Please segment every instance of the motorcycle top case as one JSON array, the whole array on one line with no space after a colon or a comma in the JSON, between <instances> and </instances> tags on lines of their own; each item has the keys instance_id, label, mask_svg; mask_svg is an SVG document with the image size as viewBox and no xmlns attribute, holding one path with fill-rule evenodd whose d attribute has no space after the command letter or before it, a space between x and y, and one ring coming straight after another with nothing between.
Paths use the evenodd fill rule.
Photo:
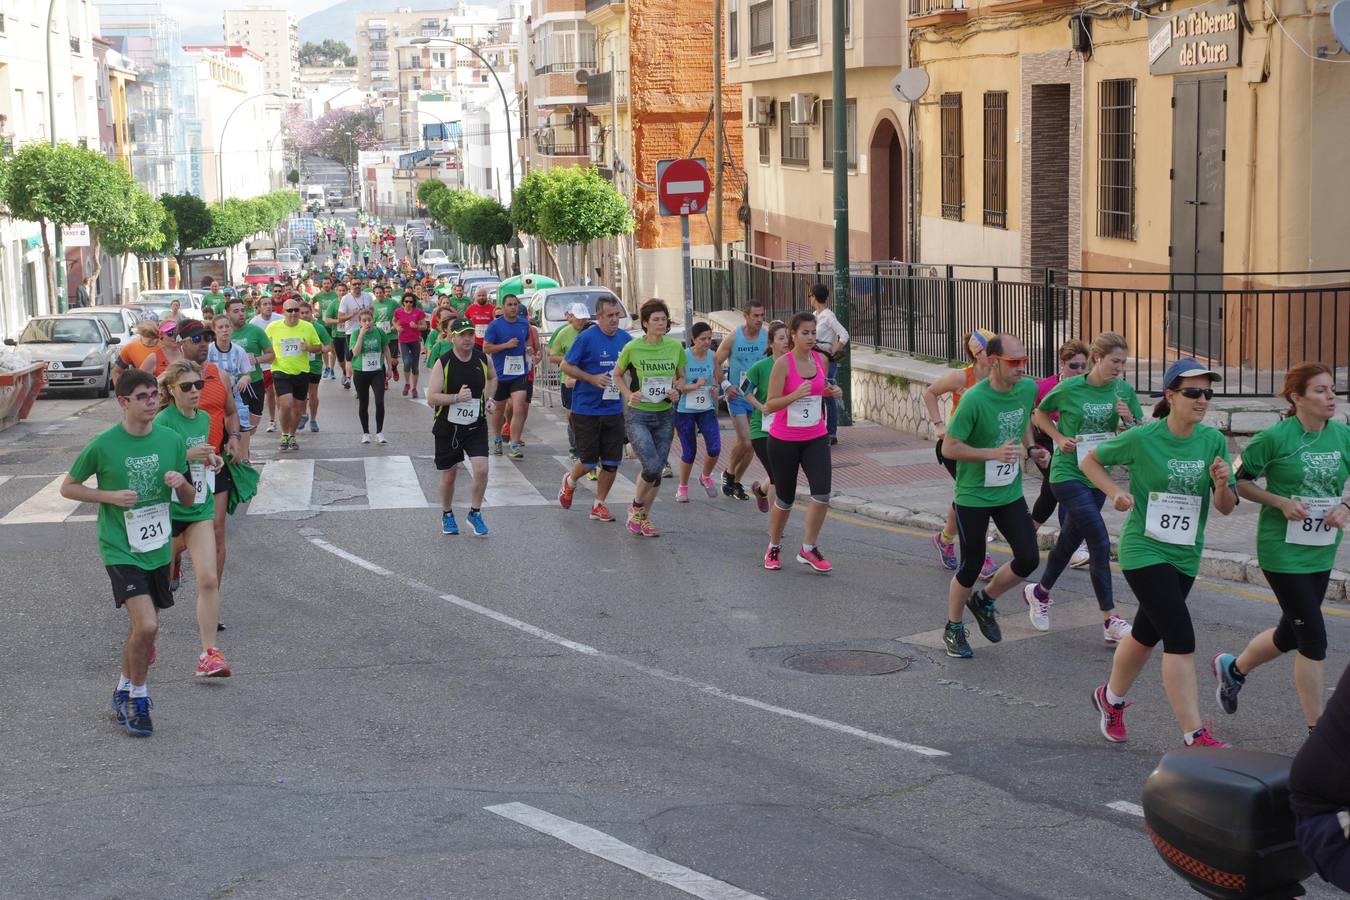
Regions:
<instances>
[{"instance_id":1,"label":"motorcycle top case","mask_svg":"<svg viewBox=\"0 0 1350 900\"><path fill-rule=\"evenodd\" d=\"M1259 752L1212 748L1188 748L1166 754L1146 781L1142 798L1146 828L1160 857L1195 890L1209 897L1235 899L1301 897L1301 881L1314 871L1295 843L1294 817L1289 805L1289 757Z\"/></svg>"}]
</instances>

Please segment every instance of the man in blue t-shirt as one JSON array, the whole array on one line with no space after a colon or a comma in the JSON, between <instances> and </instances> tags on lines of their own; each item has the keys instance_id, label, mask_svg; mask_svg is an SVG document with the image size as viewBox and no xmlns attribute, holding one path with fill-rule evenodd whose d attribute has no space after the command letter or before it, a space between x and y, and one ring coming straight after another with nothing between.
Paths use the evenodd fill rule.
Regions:
<instances>
[{"instance_id":1,"label":"man in blue t-shirt","mask_svg":"<svg viewBox=\"0 0 1350 900\"><path fill-rule=\"evenodd\" d=\"M632 337L618 327L622 310L618 299L602 296L597 302L594 319L596 327L588 328L576 337L563 362L562 371L574 381L572 396L572 421L576 439L578 461L564 478L559 494L560 505L565 509L570 508L577 481L598 466L602 469L597 479L596 501L590 513L591 519L603 522L615 521L604 502L612 486L622 457L625 434L622 398L613 376L620 353Z\"/></svg>"},{"instance_id":2,"label":"man in blue t-shirt","mask_svg":"<svg viewBox=\"0 0 1350 900\"><path fill-rule=\"evenodd\" d=\"M502 315L488 325L483 338L483 351L491 358L496 374L497 386L494 396L495 406L492 413L493 453L500 456L503 452L502 429L507 410L505 400L510 402L511 441L506 455L513 459L523 458L523 451L519 442L524 430L530 396L530 368L539 362L537 348L528 356L527 349L530 342L530 325L527 318L520 314L519 298L511 293L503 296Z\"/></svg>"}]
</instances>

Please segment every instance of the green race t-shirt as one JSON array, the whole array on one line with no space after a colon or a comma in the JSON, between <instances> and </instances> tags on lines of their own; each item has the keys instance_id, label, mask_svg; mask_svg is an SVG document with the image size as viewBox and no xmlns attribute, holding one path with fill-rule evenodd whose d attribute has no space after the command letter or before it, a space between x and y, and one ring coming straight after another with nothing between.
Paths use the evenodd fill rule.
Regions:
<instances>
[{"instance_id":1,"label":"green race t-shirt","mask_svg":"<svg viewBox=\"0 0 1350 900\"><path fill-rule=\"evenodd\" d=\"M275 356L272 366L273 372L288 375L306 374L309 370L309 357L304 345L321 343L314 323L299 319L295 326L288 326L283 319L269 323L266 333L275 352Z\"/></svg>"},{"instance_id":2,"label":"green race t-shirt","mask_svg":"<svg viewBox=\"0 0 1350 900\"><path fill-rule=\"evenodd\" d=\"M99 504L97 531L100 552L105 565L128 565L150 571L170 564L172 552L167 516L172 493L163 480L168 472L177 471L188 477L185 442L179 434L165 427L153 426L148 434L140 437L129 435L120 423L95 436L74 461L69 473L77 483L96 475L96 488L108 491L135 490L138 498L135 506L129 510L110 504ZM140 511L162 503L165 516L162 535L158 534L158 522L148 521ZM129 532L139 541L156 542L162 537L163 545L141 553L132 549Z\"/></svg>"},{"instance_id":3,"label":"green race t-shirt","mask_svg":"<svg viewBox=\"0 0 1350 900\"><path fill-rule=\"evenodd\" d=\"M644 337L629 341L620 352L616 368L622 373L627 367L636 372L638 381L637 390L641 398L648 389L655 390L661 385L673 387L678 373L682 372L685 364L685 350L679 342L669 337L663 337L657 344L650 343ZM633 408L650 412L660 412L672 409L672 403L667 397L653 403L642 398Z\"/></svg>"},{"instance_id":4,"label":"green race t-shirt","mask_svg":"<svg viewBox=\"0 0 1350 900\"><path fill-rule=\"evenodd\" d=\"M371 372L381 371L385 368L386 358L386 348L392 341L391 335L377 328L372 328L366 332L358 346L356 342L357 334L352 334L352 366L354 371ZM379 353L379 366L368 366L365 355Z\"/></svg>"},{"instance_id":5,"label":"green race t-shirt","mask_svg":"<svg viewBox=\"0 0 1350 900\"><path fill-rule=\"evenodd\" d=\"M189 480L193 481L199 501L189 506L182 506L175 497L171 502L170 511L171 521L192 522L208 520L214 518L214 481L207 473L208 466L203 463L189 462ZM199 408L193 418L186 417L172 404L161 411L155 418L155 425L168 428L179 434L184 440L186 450L208 441L210 428L210 416Z\"/></svg>"},{"instance_id":6,"label":"green race t-shirt","mask_svg":"<svg viewBox=\"0 0 1350 900\"><path fill-rule=\"evenodd\" d=\"M388 299L373 303L373 314L375 326L387 334L392 334L394 330L393 312L399 307L399 303L393 299Z\"/></svg>"},{"instance_id":7,"label":"green race t-shirt","mask_svg":"<svg viewBox=\"0 0 1350 900\"><path fill-rule=\"evenodd\" d=\"M271 349L271 343L265 332L258 325L247 324L232 332L232 342L243 346L254 362L251 380L254 384L263 380L263 371L258 360L262 354Z\"/></svg>"},{"instance_id":8,"label":"green race t-shirt","mask_svg":"<svg viewBox=\"0 0 1350 900\"><path fill-rule=\"evenodd\" d=\"M1060 381L1038 404L1038 408L1048 414L1059 413L1058 430L1067 437L1094 436L1098 438L1083 440L1082 456L1108 435L1114 436L1119 427L1119 417L1116 407L1117 400L1124 400L1137 421L1143 420L1143 413L1134 389L1119 379L1100 386L1092 385L1084 374ZM1055 447L1050 470L1051 484L1077 480L1091 487L1091 482L1082 472L1078 464L1079 451L1066 454Z\"/></svg>"},{"instance_id":9,"label":"green race t-shirt","mask_svg":"<svg viewBox=\"0 0 1350 900\"><path fill-rule=\"evenodd\" d=\"M442 338L437 332L429 336L433 339L427 345L427 360L429 366L439 359L447 352L453 349L453 340L448 336Z\"/></svg>"},{"instance_id":10,"label":"green race t-shirt","mask_svg":"<svg viewBox=\"0 0 1350 900\"><path fill-rule=\"evenodd\" d=\"M579 333L571 324L567 324L557 330L551 338L548 345L548 352L550 356L565 356L575 340ZM567 376L559 370L559 379L560 385L567 385Z\"/></svg>"},{"instance_id":11,"label":"green race t-shirt","mask_svg":"<svg viewBox=\"0 0 1350 900\"><path fill-rule=\"evenodd\" d=\"M202 298L203 307L212 309L214 313L218 315L224 313L226 298L224 294L219 292L209 292Z\"/></svg>"},{"instance_id":12,"label":"green race t-shirt","mask_svg":"<svg viewBox=\"0 0 1350 900\"><path fill-rule=\"evenodd\" d=\"M770 356L755 362L742 376L753 387L752 393L761 404L767 401L771 373L776 359ZM757 407L751 410L749 426L751 439L769 437L767 430L763 427L761 410Z\"/></svg>"},{"instance_id":13,"label":"green race t-shirt","mask_svg":"<svg viewBox=\"0 0 1350 900\"><path fill-rule=\"evenodd\" d=\"M471 298L466 295L458 296L451 294L447 298L459 315L463 315L465 310L470 304Z\"/></svg>"},{"instance_id":14,"label":"green race t-shirt","mask_svg":"<svg viewBox=\"0 0 1350 900\"><path fill-rule=\"evenodd\" d=\"M340 305L336 292L330 291L317 293L313 299L318 305L318 319L337 318ZM331 329L336 328L336 324L331 325L326 322L319 322L327 328Z\"/></svg>"},{"instance_id":15,"label":"green race t-shirt","mask_svg":"<svg viewBox=\"0 0 1350 900\"><path fill-rule=\"evenodd\" d=\"M1212 490L1209 468L1216 457L1229 458L1224 434L1200 423L1189 438L1176 438L1163 418L1129 430L1095 448L1096 457L1104 466L1125 465L1129 467L1129 489L1135 503L1121 531L1119 549L1119 561L1122 569L1131 570L1162 563L1170 564L1184 574L1194 577L1198 572ZM1178 515L1189 516L1188 510L1163 505L1166 499L1159 494L1198 498L1199 511L1194 522L1194 542L1189 544L1167 542L1146 534L1149 502L1159 502L1156 512L1160 533L1174 533ZM1186 521L1185 526L1189 530L1193 523Z\"/></svg>"},{"instance_id":16,"label":"green race t-shirt","mask_svg":"<svg viewBox=\"0 0 1350 900\"><path fill-rule=\"evenodd\" d=\"M966 391L947 428L948 434L971 447L991 449L1013 442L1022 443L1037 393L1036 383L1025 375L1007 392L998 392L987 378ZM1022 467L1026 454L1019 450L1023 454L1015 464L998 461L957 461L955 501L959 506L992 507L1005 505L1023 498Z\"/></svg>"},{"instance_id":17,"label":"green race t-shirt","mask_svg":"<svg viewBox=\"0 0 1350 900\"><path fill-rule=\"evenodd\" d=\"M316 320L312 323L319 337L319 342L321 345L328 346L332 344L332 338L330 333L324 325ZM309 368L310 374L321 374L323 367L323 353L316 354L312 353L309 356Z\"/></svg>"},{"instance_id":18,"label":"green race t-shirt","mask_svg":"<svg viewBox=\"0 0 1350 900\"><path fill-rule=\"evenodd\" d=\"M1265 478L1267 491L1283 497L1309 497L1332 498L1339 503L1350 471L1350 427L1333 420L1317 434L1305 433L1298 419L1292 416L1255 435L1241 455L1238 477L1252 479ZM1258 562L1263 569L1281 573L1308 573L1323 572L1334 567L1336 554L1344 533L1344 529L1331 529L1330 542L1326 544L1288 542L1290 521L1276 508L1262 505L1259 513L1257 537ZM1294 524L1297 541L1310 540L1308 535L1315 536L1316 520L1311 517Z\"/></svg>"}]
</instances>

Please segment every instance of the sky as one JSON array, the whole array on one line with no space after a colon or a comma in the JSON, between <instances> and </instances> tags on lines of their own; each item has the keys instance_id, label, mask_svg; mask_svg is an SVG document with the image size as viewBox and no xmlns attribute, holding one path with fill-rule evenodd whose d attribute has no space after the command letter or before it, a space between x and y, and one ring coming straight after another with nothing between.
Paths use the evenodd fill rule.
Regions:
<instances>
[{"instance_id":1,"label":"sky","mask_svg":"<svg viewBox=\"0 0 1350 900\"><path fill-rule=\"evenodd\" d=\"M165 13L178 20L180 27L193 28L208 26L219 28L223 26L223 11L228 8L245 8L252 4L247 0L161 0ZM297 20L311 13L332 5L337 0L284 0L284 2L257 5L283 5L295 15ZM371 5L379 6L378 0Z\"/></svg>"}]
</instances>

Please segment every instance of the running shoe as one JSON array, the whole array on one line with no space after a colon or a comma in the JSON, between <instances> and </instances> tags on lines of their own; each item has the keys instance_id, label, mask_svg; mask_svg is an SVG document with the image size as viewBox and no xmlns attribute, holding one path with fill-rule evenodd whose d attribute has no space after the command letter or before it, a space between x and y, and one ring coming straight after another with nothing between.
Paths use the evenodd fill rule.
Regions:
<instances>
[{"instance_id":1,"label":"running shoe","mask_svg":"<svg viewBox=\"0 0 1350 900\"><path fill-rule=\"evenodd\" d=\"M213 647L199 657L195 672L195 677L230 677L231 671L229 666L218 649Z\"/></svg>"},{"instance_id":2,"label":"running shoe","mask_svg":"<svg viewBox=\"0 0 1350 900\"><path fill-rule=\"evenodd\" d=\"M662 478L668 479L674 477L673 470L669 463L666 463L663 468L662 474Z\"/></svg>"},{"instance_id":3,"label":"running shoe","mask_svg":"<svg viewBox=\"0 0 1350 900\"><path fill-rule=\"evenodd\" d=\"M1100 713L1100 731L1107 740L1113 742L1126 742L1127 736L1124 721L1124 710L1133 704L1123 703L1113 704L1107 703L1106 690L1106 684L1102 684L1092 693L1092 702L1094 706Z\"/></svg>"},{"instance_id":4,"label":"running shoe","mask_svg":"<svg viewBox=\"0 0 1350 900\"><path fill-rule=\"evenodd\" d=\"M971 611L975 618L982 635L991 643L997 643L1001 641L1001 629L996 619L996 611L995 604L982 590L973 592L966 602L967 608Z\"/></svg>"},{"instance_id":5,"label":"running shoe","mask_svg":"<svg viewBox=\"0 0 1350 900\"><path fill-rule=\"evenodd\" d=\"M277 423L275 419L271 419L269 423L265 430L269 433L275 433L277 429Z\"/></svg>"},{"instance_id":6,"label":"running shoe","mask_svg":"<svg viewBox=\"0 0 1350 900\"><path fill-rule=\"evenodd\" d=\"M955 658L972 658L974 654L968 642L967 631L963 623L948 623L945 627L943 633L943 641L948 656Z\"/></svg>"},{"instance_id":7,"label":"running shoe","mask_svg":"<svg viewBox=\"0 0 1350 900\"><path fill-rule=\"evenodd\" d=\"M1108 644L1116 644L1132 631L1132 625L1122 617L1113 613L1105 620L1103 628L1104 641Z\"/></svg>"},{"instance_id":8,"label":"running shoe","mask_svg":"<svg viewBox=\"0 0 1350 900\"><path fill-rule=\"evenodd\" d=\"M699 476L699 482L710 499L715 499L718 495L717 487L710 476Z\"/></svg>"},{"instance_id":9,"label":"running shoe","mask_svg":"<svg viewBox=\"0 0 1350 900\"><path fill-rule=\"evenodd\" d=\"M979 577L983 580L987 581L992 580L999 567L993 561L991 556L987 555L983 564Z\"/></svg>"},{"instance_id":10,"label":"running shoe","mask_svg":"<svg viewBox=\"0 0 1350 900\"><path fill-rule=\"evenodd\" d=\"M1207 724L1191 734L1190 741L1185 744L1189 747L1205 747L1226 749L1231 748L1231 744L1215 737Z\"/></svg>"},{"instance_id":11,"label":"running shoe","mask_svg":"<svg viewBox=\"0 0 1350 900\"><path fill-rule=\"evenodd\" d=\"M313 433L318 433L320 430L319 424L316 420L312 419L309 423L309 430Z\"/></svg>"},{"instance_id":12,"label":"running shoe","mask_svg":"<svg viewBox=\"0 0 1350 900\"><path fill-rule=\"evenodd\" d=\"M351 380L344 377L342 386L344 390L350 390L352 384Z\"/></svg>"},{"instance_id":13,"label":"running shoe","mask_svg":"<svg viewBox=\"0 0 1350 900\"><path fill-rule=\"evenodd\" d=\"M501 439L509 441L511 437L511 429L509 420L503 423L503 427L500 435Z\"/></svg>"},{"instance_id":14,"label":"running shoe","mask_svg":"<svg viewBox=\"0 0 1350 900\"><path fill-rule=\"evenodd\" d=\"M445 535L458 535L460 532L453 512L443 512L442 519L441 533Z\"/></svg>"},{"instance_id":15,"label":"running shoe","mask_svg":"<svg viewBox=\"0 0 1350 900\"><path fill-rule=\"evenodd\" d=\"M733 486L733 492L731 496L740 501L748 501L750 498L741 483L737 482Z\"/></svg>"},{"instance_id":16,"label":"running shoe","mask_svg":"<svg viewBox=\"0 0 1350 900\"><path fill-rule=\"evenodd\" d=\"M615 517L612 515L605 504L597 502L592 507L589 515L590 519L602 522L612 522L616 521Z\"/></svg>"},{"instance_id":17,"label":"running shoe","mask_svg":"<svg viewBox=\"0 0 1350 900\"><path fill-rule=\"evenodd\" d=\"M764 568L770 570L781 570L781 547L770 545L767 549L764 558Z\"/></svg>"},{"instance_id":18,"label":"running shoe","mask_svg":"<svg viewBox=\"0 0 1350 900\"><path fill-rule=\"evenodd\" d=\"M569 475L565 474L562 484L558 494L558 498L560 505L563 509L570 509L576 488L575 484L571 483Z\"/></svg>"},{"instance_id":19,"label":"running shoe","mask_svg":"<svg viewBox=\"0 0 1350 900\"><path fill-rule=\"evenodd\" d=\"M769 498L767 494L763 489L759 480L752 483L751 490L755 498L758 508L761 513L767 513L769 510Z\"/></svg>"},{"instance_id":20,"label":"running shoe","mask_svg":"<svg viewBox=\"0 0 1350 900\"><path fill-rule=\"evenodd\" d=\"M376 434L375 439L377 443L383 445L389 443L385 437L382 432Z\"/></svg>"},{"instance_id":21,"label":"running shoe","mask_svg":"<svg viewBox=\"0 0 1350 900\"><path fill-rule=\"evenodd\" d=\"M640 532L641 537L656 537L660 536L660 532L651 522L649 518L644 511Z\"/></svg>"},{"instance_id":22,"label":"running shoe","mask_svg":"<svg viewBox=\"0 0 1350 900\"><path fill-rule=\"evenodd\" d=\"M150 710L153 706L150 697L129 697L126 717L123 723L130 734L137 736L150 736L153 732L153 726L150 715Z\"/></svg>"},{"instance_id":23,"label":"running shoe","mask_svg":"<svg viewBox=\"0 0 1350 900\"><path fill-rule=\"evenodd\" d=\"M332 374L332 370L325 366L322 371L322 378L326 379L330 378Z\"/></svg>"},{"instance_id":24,"label":"running shoe","mask_svg":"<svg viewBox=\"0 0 1350 900\"><path fill-rule=\"evenodd\" d=\"M126 690L119 690L115 689L112 696L111 707L117 725L125 725L126 716L130 693Z\"/></svg>"},{"instance_id":25,"label":"running shoe","mask_svg":"<svg viewBox=\"0 0 1350 900\"><path fill-rule=\"evenodd\" d=\"M796 558L798 562L806 564L819 574L829 574L832 570L832 565L823 556L818 546L808 550L803 546L799 548Z\"/></svg>"},{"instance_id":26,"label":"running shoe","mask_svg":"<svg viewBox=\"0 0 1350 900\"><path fill-rule=\"evenodd\" d=\"M481 512L477 512L471 511L467 516L468 521L475 537L484 537L489 536L490 532L483 519Z\"/></svg>"},{"instance_id":27,"label":"running shoe","mask_svg":"<svg viewBox=\"0 0 1350 900\"><path fill-rule=\"evenodd\" d=\"M419 398L418 388L412 388L410 395L411 399L416 400Z\"/></svg>"},{"instance_id":28,"label":"running shoe","mask_svg":"<svg viewBox=\"0 0 1350 900\"><path fill-rule=\"evenodd\" d=\"M598 482L598 469L592 468L587 473L585 477L592 482Z\"/></svg>"},{"instance_id":29,"label":"running shoe","mask_svg":"<svg viewBox=\"0 0 1350 900\"><path fill-rule=\"evenodd\" d=\"M1040 599L1036 594L1037 586L1028 582L1023 588L1022 595L1024 602L1028 607L1028 612L1031 623L1036 630L1043 632L1049 632L1050 626L1049 607L1053 604L1053 600L1047 595L1044 599Z\"/></svg>"},{"instance_id":30,"label":"running shoe","mask_svg":"<svg viewBox=\"0 0 1350 900\"><path fill-rule=\"evenodd\" d=\"M1233 654L1219 652L1213 657L1211 663L1211 670L1217 681L1216 692L1217 702L1224 712L1230 715L1236 713L1238 705L1238 695L1245 682L1245 678L1238 678L1231 670L1237 659Z\"/></svg>"},{"instance_id":31,"label":"running shoe","mask_svg":"<svg viewBox=\"0 0 1350 900\"><path fill-rule=\"evenodd\" d=\"M642 508L630 505L626 522L626 526L630 533L639 536L642 532L642 526L644 518L644 513Z\"/></svg>"},{"instance_id":32,"label":"running shoe","mask_svg":"<svg viewBox=\"0 0 1350 900\"><path fill-rule=\"evenodd\" d=\"M289 436L289 443L291 451L296 451L300 449L297 439L294 434Z\"/></svg>"},{"instance_id":33,"label":"running shoe","mask_svg":"<svg viewBox=\"0 0 1350 900\"><path fill-rule=\"evenodd\" d=\"M360 444L371 444L371 438L368 433L363 433L360 439Z\"/></svg>"},{"instance_id":34,"label":"running shoe","mask_svg":"<svg viewBox=\"0 0 1350 900\"><path fill-rule=\"evenodd\" d=\"M523 451L518 443L512 442L509 446L506 454L509 459L523 459L524 454Z\"/></svg>"},{"instance_id":35,"label":"running shoe","mask_svg":"<svg viewBox=\"0 0 1350 900\"><path fill-rule=\"evenodd\" d=\"M280 440L279 445L278 452L284 453L290 451L290 444L287 436L283 435Z\"/></svg>"},{"instance_id":36,"label":"running shoe","mask_svg":"<svg viewBox=\"0 0 1350 900\"><path fill-rule=\"evenodd\" d=\"M1071 568L1078 569L1086 568L1090 562L1090 555L1084 543L1072 554L1069 564Z\"/></svg>"},{"instance_id":37,"label":"running shoe","mask_svg":"<svg viewBox=\"0 0 1350 900\"><path fill-rule=\"evenodd\" d=\"M405 382L402 388L402 396L407 397L410 391L410 385Z\"/></svg>"},{"instance_id":38,"label":"running shoe","mask_svg":"<svg viewBox=\"0 0 1350 900\"><path fill-rule=\"evenodd\" d=\"M947 570L956 571L959 566L956 555L954 542L942 540L941 531L932 535L932 544L939 553L941 563Z\"/></svg>"},{"instance_id":39,"label":"running shoe","mask_svg":"<svg viewBox=\"0 0 1350 900\"><path fill-rule=\"evenodd\" d=\"M501 436L498 436L493 439L492 454L499 456L503 455L504 449L503 441Z\"/></svg>"},{"instance_id":40,"label":"running shoe","mask_svg":"<svg viewBox=\"0 0 1350 900\"><path fill-rule=\"evenodd\" d=\"M309 420L309 415L302 415L298 421L297 430L300 431L304 430Z\"/></svg>"},{"instance_id":41,"label":"running shoe","mask_svg":"<svg viewBox=\"0 0 1350 900\"><path fill-rule=\"evenodd\" d=\"M674 500L678 503L689 503L689 490L687 485L679 485L676 489Z\"/></svg>"},{"instance_id":42,"label":"running shoe","mask_svg":"<svg viewBox=\"0 0 1350 900\"><path fill-rule=\"evenodd\" d=\"M724 495L728 497L734 497L735 491L735 482L730 472L724 472L721 489Z\"/></svg>"}]
</instances>

